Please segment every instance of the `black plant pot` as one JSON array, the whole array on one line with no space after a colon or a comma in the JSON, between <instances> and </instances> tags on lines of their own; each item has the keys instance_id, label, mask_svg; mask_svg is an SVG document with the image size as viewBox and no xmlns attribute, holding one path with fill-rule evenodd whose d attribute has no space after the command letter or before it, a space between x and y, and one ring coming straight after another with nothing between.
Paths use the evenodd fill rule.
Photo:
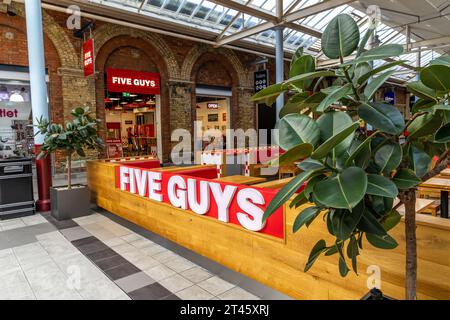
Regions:
<instances>
[{"instance_id":1,"label":"black plant pot","mask_svg":"<svg viewBox=\"0 0 450 320\"><path fill-rule=\"evenodd\" d=\"M393 298L386 296L380 290L376 288L372 288L364 297L363 296L361 300L394 300Z\"/></svg>"},{"instance_id":2,"label":"black plant pot","mask_svg":"<svg viewBox=\"0 0 450 320\"><path fill-rule=\"evenodd\" d=\"M58 220L64 220L76 218L88 215L90 214L90 191L88 187L80 185L75 185L70 190L65 187L51 188L51 213L54 218Z\"/></svg>"}]
</instances>

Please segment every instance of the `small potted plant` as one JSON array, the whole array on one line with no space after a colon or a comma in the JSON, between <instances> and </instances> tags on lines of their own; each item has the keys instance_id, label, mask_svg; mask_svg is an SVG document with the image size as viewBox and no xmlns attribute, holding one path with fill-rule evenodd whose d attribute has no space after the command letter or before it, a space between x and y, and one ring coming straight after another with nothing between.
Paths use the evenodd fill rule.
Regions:
<instances>
[{"instance_id":1,"label":"small potted plant","mask_svg":"<svg viewBox=\"0 0 450 320\"><path fill-rule=\"evenodd\" d=\"M87 186L83 185L72 185L72 158L75 153L84 158L86 149L94 150L103 148L104 144L102 140L98 135L98 121L92 117L92 112L87 108L78 107L71 112L74 118L72 121L66 123L65 128L63 125L51 123L46 119L42 118L38 119L38 125L39 133L45 136L38 159L45 157L56 151L60 151L66 155L67 161L67 175L68 177L67 186L51 188L51 206L52 216L59 220L71 219L89 214L90 206L90 192Z\"/></svg>"}]
</instances>

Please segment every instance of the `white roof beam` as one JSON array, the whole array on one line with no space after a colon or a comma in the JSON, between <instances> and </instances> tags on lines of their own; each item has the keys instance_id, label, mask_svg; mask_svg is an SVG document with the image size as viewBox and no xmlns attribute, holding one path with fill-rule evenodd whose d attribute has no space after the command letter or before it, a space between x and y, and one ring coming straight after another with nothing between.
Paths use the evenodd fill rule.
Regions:
<instances>
[{"instance_id":1,"label":"white roof beam","mask_svg":"<svg viewBox=\"0 0 450 320\"><path fill-rule=\"evenodd\" d=\"M268 21L254 27L246 29L223 38L217 42L216 46L220 46L254 35L275 27L285 25L304 18L317 14L324 11L329 10L352 2L355 0L328 0L317 4L303 8L299 10L284 16L281 22ZM313 36L317 35L317 31L307 27L302 26L303 30L302 32Z\"/></svg>"},{"instance_id":2,"label":"white roof beam","mask_svg":"<svg viewBox=\"0 0 450 320\"><path fill-rule=\"evenodd\" d=\"M274 15L269 13L244 4L229 0L207 0L209 1L240 12L268 21L278 22L278 18Z\"/></svg>"}]
</instances>

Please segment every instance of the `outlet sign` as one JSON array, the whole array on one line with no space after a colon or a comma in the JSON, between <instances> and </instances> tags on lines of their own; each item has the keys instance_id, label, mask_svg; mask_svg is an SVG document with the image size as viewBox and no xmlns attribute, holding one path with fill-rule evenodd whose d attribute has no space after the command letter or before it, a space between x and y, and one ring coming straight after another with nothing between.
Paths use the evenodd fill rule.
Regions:
<instances>
[{"instance_id":1,"label":"outlet sign","mask_svg":"<svg viewBox=\"0 0 450 320\"><path fill-rule=\"evenodd\" d=\"M108 68L106 72L107 74L107 87L108 91L113 92L125 93L132 94L151 94L160 95L160 77L159 73L149 72L141 72L129 70L125 70Z\"/></svg>"},{"instance_id":2,"label":"outlet sign","mask_svg":"<svg viewBox=\"0 0 450 320\"><path fill-rule=\"evenodd\" d=\"M283 207L276 211L267 221L263 222L263 216L266 208L277 193L277 190L259 188L219 182L214 180L190 176L186 171L181 174L158 171L123 165L116 168L116 188L126 192L131 193L149 200L168 204L174 207L217 220L222 223L232 224L253 232L257 232L284 239L284 228Z\"/></svg>"}]
</instances>

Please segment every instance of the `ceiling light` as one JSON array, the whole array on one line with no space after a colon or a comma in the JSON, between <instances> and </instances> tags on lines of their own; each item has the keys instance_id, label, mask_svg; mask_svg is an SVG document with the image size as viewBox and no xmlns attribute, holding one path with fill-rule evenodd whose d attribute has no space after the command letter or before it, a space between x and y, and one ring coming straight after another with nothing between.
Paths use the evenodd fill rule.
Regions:
<instances>
[{"instance_id":1,"label":"ceiling light","mask_svg":"<svg viewBox=\"0 0 450 320\"><path fill-rule=\"evenodd\" d=\"M16 93L13 93L10 97L9 101L12 102L24 102L24 98L19 94L15 92Z\"/></svg>"}]
</instances>

